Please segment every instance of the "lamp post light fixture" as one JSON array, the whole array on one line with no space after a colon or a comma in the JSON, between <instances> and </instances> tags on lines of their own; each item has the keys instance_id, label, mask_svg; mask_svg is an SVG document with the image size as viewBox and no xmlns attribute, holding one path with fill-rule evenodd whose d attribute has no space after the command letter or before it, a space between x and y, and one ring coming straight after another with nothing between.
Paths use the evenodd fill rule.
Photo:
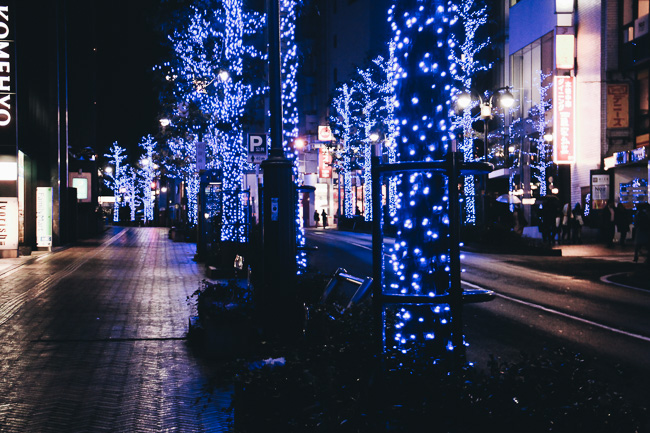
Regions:
<instances>
[{"instance_id":1,"label":"lamp post light fixture","mask_svg":"<svg viewBox=\"0 0 650 433\"><path fill-rule=\"evenodd\" d=\"M300 138L296 138L294 141L294 149L297 150L302 150L305 148L306 144L304 139Z\"/></svg>"},{"instance_id":2,"label":"lamp post light fixture","mask_svg":"<svg viewBox=\"0 0 650 433\"><path fill-rule=\"evenodd\" d=\"M159 121L160 125L164 128L170 125L170 120L166 118L161 118Z\"/></svg>"},{"instance_id":3,"label":"lamp post light fixture","mask_svg":"<svg viewBox=\"0 0 650 433\"><path fill-rule=\"evenodd\" d=\"M488 92L489 96L476 92L474 93L478 96L478 100L473 100L471 91L465 91L458 96L456 101L457 107L463 111L472 106L473 102L478 102L480 109L480 117L483 121L484 127L483 160L488 162L488 121L493 117L492 115L495 99L498 101L499 106L504 109L508 109L514 105L515 101L514 97L510 92L510 86L504 86ZM482 207L481 218L484 227L486 223L486 204L485 195L487 191L487 184L488 174L482 174L481 180L483 190L482 197ZM505 112L504 114L504 165L508 165L508 145L505 141Z\"/></svg>"},{"instance_id":4,"label":"lamp post light fixture","mask_svg":"<svg viewBox=\"0 0 650 433\"><path fill-rule=\"evenodd\" d=\"M492 117L495 97L498 99L499 106L505 109L511 108L515 102L514 96L510 92L510 86L506 86L493 90L488 97L481 95L481 93L476 93L478 96L478 101L480 108L480 116L484 123L484 153L483 157L487 162L488 146L488 122ZM464 110L472 104L473 100L471 92L467 91L459 95L456 102L459 109ZM507 143L504 143L504 154L507 154ZM504 117L504 130L505 128L505 115Z\"/></svg>"},{"instance_id":5,"label":"lamp post light fixture","mask_svg":"<svg viewBox=\"0 0 650 433\"><path fill-rule=\"evenodd\" d=\"M229 73L227 70L223 70L219 72L218 77L221 82L226 82L230 77ZM217 85L216 81L215 83L215 87Z\"/></svg>"}]
</instances>

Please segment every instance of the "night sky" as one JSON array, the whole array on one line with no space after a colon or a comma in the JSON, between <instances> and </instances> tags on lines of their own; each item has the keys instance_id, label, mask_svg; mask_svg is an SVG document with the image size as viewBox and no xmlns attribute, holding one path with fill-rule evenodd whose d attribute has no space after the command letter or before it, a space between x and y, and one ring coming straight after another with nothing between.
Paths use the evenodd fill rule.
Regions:
<instances>
[{"instance_id":1,"label":"night sky","mask_svg":"<svg viewBox=\"0 0 650 433\"><path fill-rule=\"evenodd\" d=\"M71 0L68 4L69 11L68 30L69 44L68 65L70 89L70 143L73 151L89 146L98 154L104 154L115 140L119 145L135 152L142 136L157 133L158 92L154 87L153 66L158 63L164 52L160 44L162 36L154 30L160 0L114 0L110 2L103 1Z\"/></svg>"}]
</instances>

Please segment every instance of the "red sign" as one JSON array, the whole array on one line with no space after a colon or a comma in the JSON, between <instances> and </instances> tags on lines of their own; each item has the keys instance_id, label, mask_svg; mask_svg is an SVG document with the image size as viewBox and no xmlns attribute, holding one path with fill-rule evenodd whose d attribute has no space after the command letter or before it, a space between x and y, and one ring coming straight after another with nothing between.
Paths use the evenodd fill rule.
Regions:
<instances>
[{"instance_id":1,"label":"red sign","mask_svg":"<svg viewBox=\"0 0 650 433\"><path fill-rule=\"evenodd\" d=\"M574 97L575 93L573 76L554 76L554 83L553 113L554 125L554 146L553 159L556 164L570 164L575 162L575 149L574 126L575 117L574 104Z\"/></svg>"},{"instance_id":2,"label":"red sign","mask_svg":"<svg viewBox=\"0 0 650 433\"><path fill-rule=\"evenodd\" d=\"M334 139L331 129L329 126L318 126L318 141L333 141Z\"/></svg>"},{"instance_id":3,"label":"red sign","mask_svg":"<svg viewBox=\"0 0 650 433\"><path fill-rule=\"evenodd\" d=\"M324 146L319 149L319 178L332 178L332 165L331 167L332 160L332 156Z\"/></svg>"}]
</instances>

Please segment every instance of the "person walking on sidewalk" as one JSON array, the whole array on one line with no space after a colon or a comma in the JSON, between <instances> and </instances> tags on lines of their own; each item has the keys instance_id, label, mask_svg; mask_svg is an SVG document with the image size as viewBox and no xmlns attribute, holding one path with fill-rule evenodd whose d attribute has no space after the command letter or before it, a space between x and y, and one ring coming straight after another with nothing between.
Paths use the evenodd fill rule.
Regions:
<instances>
[{"instance_id":1,"label":"person walking on sidewalk","mask_svg":"<svg viewBox=\"0 0 650 433\"><path fill-rule=\"evenodd\" d=\"M327 221L328 216L325 210L326 209L323 209L321 215L323 222L323 226L325 229L328 225L328 219Z\"/></svg>"},{"instance_id":2,"label":"person walking on sidewalk","mask_svg":"<svg viewBox=\"0 0 650 433\"><path fill-rule=\"evenodd\" d=\"M314 213L313 218L315 223L315 227L318 227L320 219L320 216L317 210L315 210Z\"/></svg>"},{"instance_id":3,"label":"person walking on sidewalk","mask_svg":"<svg viewBox=\"0 0 650 433\"><path fill-rule=\"evenodd\" d=\"M623 205L620 201L615 210L615 223L620 236L619 242L621 246L624 246L627 235L629 231L630 220L627 209Z\"/></svg>"},{"instance_id":4,"label":"person walking on sidewalk","mask_svg":"<svg viewBox=\"0 0 650 433\"><path fill-rule=\"evenodd\" d=\"M582 208L580 202L577 202L574 207L572 211L573 218L572 223L573 221L572 228L572 238L574 243L581 243L581 237L582 227L584 224L584 217Z\"/></svg>"},{"instance_id":5,"label":"person walking on sidewalk","mask_svg":"<svg viewBox=\"0 0 650 433\"><path fill-rule=\"evenodd\" d=\"M571 243L571 237L572 221L573 217L571 208L568 202L563 205L561 220L561 243Z\"/></svg>"},{"instance_id":6,"label":"person walking on sidewalk","mask_svg":"<svg viewBox=\"0 0 650 433\"><path fill-rule=\"evenodd\" d=\"M614 205L612 200L608 200L606 207L601 211L601 233L602 239L607 247L612 247L613 243L613 239L615 232L615 214Z\"/></svg>"},{"instance_id":7,"label":"person walking on sidewalk","mask_svg":"<svg viewBox=\"0 0 650 433\"><path fill-rule=\"evenodd\" d=\"M641 249L646 249L646 263L650 263L649 255L650 227L650 205L644 203L638 205L638 209L634 217L634 229L635 249L633 262L637 262Z\"/></svg>"}]
</instances>

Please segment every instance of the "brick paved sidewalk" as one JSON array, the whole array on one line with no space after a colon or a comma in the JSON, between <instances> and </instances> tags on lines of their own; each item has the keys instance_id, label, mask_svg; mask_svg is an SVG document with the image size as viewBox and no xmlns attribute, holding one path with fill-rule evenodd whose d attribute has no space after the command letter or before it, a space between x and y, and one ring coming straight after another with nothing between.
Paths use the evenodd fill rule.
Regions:
<instances>
[{"instance_id":1,"label":"brick paved sidewalk","mask_svg":"<svg viewBox=\"0 0 650 433\"><path fill-rule=\"evenodd\" d=\"M196 250L194 244L172 243L163 228L113 228L102 241L73 247L29 261L0 273L0 432L94 432L227 431L232 414L227 409L230 404L231 390L208 394L207 370L189 352L185 340L190 309L185 298L196 290L202 277L198 265L191 260Z\"/></svg>"}]
</instances>

